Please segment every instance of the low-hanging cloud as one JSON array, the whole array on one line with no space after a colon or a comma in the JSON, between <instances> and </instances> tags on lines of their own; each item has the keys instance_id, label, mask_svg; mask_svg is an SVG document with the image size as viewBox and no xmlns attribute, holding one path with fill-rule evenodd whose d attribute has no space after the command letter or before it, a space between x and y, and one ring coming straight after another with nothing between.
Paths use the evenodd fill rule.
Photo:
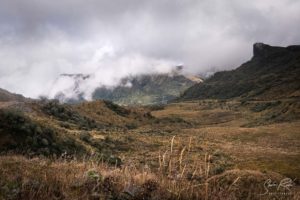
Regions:
<instances>
[{"instance_id":1,"label":"low-hanging cloud","mask_svg":"<svg viewBox=\"0 0 300 200\"><path fill-rule=\"evenodd\" d=\"M83 87L87 91L91 90L100 85L114 86L123 76L168 71L178 64L185 64L185 73L202 73L209 72L213 67L221 70L234 68L251 57L253 43L258 41L268 43L272 45L287 45L300 43L300 0L255 0L246 2L237 0L222 1L214 0L121 0L108 1L104 0L70 0L58 1L36 0L0 0L0 87L31 97L42 95L54 96L56 92L65 87L67 83L55 85L60 74L65 73L75 73L92 74L92 79Z\"/></svg>"}]
</instances>

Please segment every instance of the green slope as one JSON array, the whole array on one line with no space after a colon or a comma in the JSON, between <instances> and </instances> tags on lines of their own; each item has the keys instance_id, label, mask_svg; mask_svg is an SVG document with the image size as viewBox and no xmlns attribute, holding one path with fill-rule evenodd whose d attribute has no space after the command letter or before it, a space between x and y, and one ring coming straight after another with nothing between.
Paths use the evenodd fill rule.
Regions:
<instances>
[{"instance_id":1,"label":"green slope","mask_svg":"<svg viewBox=\"0 0 300 200\"><path fill-rule=\"evenodd\" d=\"M176 98L186 89L196 83L182 75L173 75L173 76L166 74L157 74L155 75L145 75L127 78L123 80L124 84L115 88L111 89L103 87L96 89L93 95L93 99L104 99L112 101L118 104L125 105L143 105L160 104L165 103ZM130 87L126 86L125 87L126 83L130 83Z\"/></svg>"},{"instance_id":2,"label":"green slope","mask_svg":"<svg viewBox=\"0 0 300 200\"><path fill-rule=\"evenodd\" d=\"M265 100L276 99L291 97L299 97L300 93L300 46L278 47L274 47L260 43L255 43L253 49L254 55L251 60L243 64L235 70L218 72L204 82L197 84L186 90L180 98L181 100L200 99L205 99L209 98L214 99L225 99L238 97L245 98L249 98Z\"/></svg>"}]
</instances>

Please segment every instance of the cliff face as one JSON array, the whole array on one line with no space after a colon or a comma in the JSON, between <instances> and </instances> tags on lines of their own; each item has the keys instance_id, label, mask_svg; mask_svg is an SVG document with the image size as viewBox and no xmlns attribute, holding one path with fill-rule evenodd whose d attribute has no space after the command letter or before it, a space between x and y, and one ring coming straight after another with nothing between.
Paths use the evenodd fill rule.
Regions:
<instances>
[{"instance_id":1,"label":"cliff face","mask_svg":"<svg viewBox=\"0 0 300 200\"><path fill-rule=\"evenodd\" d=\"M275 47L261 43L257 43L253 45L253 56L251 60L243 64L235 70L218 72L202 83L197 84L186 90L180 98L181 100L213 98L214 99L225 99L238 97L242 98L265 99L274 99L294 97L300 97L300 46L298 45L283 47Z\"/></svg>"}]
</instances>

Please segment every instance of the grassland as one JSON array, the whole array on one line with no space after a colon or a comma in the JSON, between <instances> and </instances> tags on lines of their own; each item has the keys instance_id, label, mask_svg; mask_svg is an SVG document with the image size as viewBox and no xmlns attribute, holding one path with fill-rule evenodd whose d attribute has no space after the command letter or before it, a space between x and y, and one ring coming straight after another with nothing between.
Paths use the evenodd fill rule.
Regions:
<instances>
[{"instance_id":1,"label":"grassland","mask_svg":"<svg viewBox=\"0 0 300 200\"><path fill-rule=\"evenodd\" d=\"M54 115L50 118L46 112L42 113L39 104L31 105L32 111L29 116L34 121L51 126L63 138L72 136L74 143L79 144L85 149L86 157L78 157L65 154L55 158L38 155L32 157L7 154L0 157L1 177L0 183L2 199L115 199L252 199L299 199L300 161L300 135L299 102L294 99L283 99L279 101L206 100L174 103L158 107L121 108L100 101L71 106L72 111L85 118L76 117L82 121L65 121ZM266 180L270 179L278 184L285 177L291 178L294 185L288 189L292 191L280 191L289 195L274 193L261 196L265 191L264 184ZM108 162L111 156L119 158L118 162ZM88 123L90 119L94 120L91 127L82 122ZM98 158L97 153L105 156ZM83 123L83 128L77 125Z\"/></svg>"}]
</instances>

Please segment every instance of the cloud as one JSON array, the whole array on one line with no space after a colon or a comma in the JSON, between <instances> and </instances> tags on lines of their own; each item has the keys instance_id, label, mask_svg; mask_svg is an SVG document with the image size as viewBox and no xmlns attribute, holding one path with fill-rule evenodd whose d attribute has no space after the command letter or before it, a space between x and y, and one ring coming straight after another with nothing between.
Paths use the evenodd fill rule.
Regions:
<instances>
[{"instance_id":1,"label":"cloud","mask_svg":"<svg viewBox=\"0 0 300 200\"><path fill-rule=\"evenodd\" d=\"M251 57L253 43L258 41L268 43L272 45L287 45L300 43L300 2L296 0L256 0L245 3L237 0L222 1L218 0L125 0L106 1L102 0L71 0L57 1L35 0L0 0L0 87L31 97L36 97L42 94L53 96L53 92L63 88L68 84L55 85L60 74L65 73L75 73L92 74L93 78L86 84L85 89L93 90L98 84L111 85L117 84L121 77L131 74L150 73L160 71L168 71L176 64L185 64L187 73L207 73L213 68L221 70L235 68Z\"/></svg>"}]
</instances>

